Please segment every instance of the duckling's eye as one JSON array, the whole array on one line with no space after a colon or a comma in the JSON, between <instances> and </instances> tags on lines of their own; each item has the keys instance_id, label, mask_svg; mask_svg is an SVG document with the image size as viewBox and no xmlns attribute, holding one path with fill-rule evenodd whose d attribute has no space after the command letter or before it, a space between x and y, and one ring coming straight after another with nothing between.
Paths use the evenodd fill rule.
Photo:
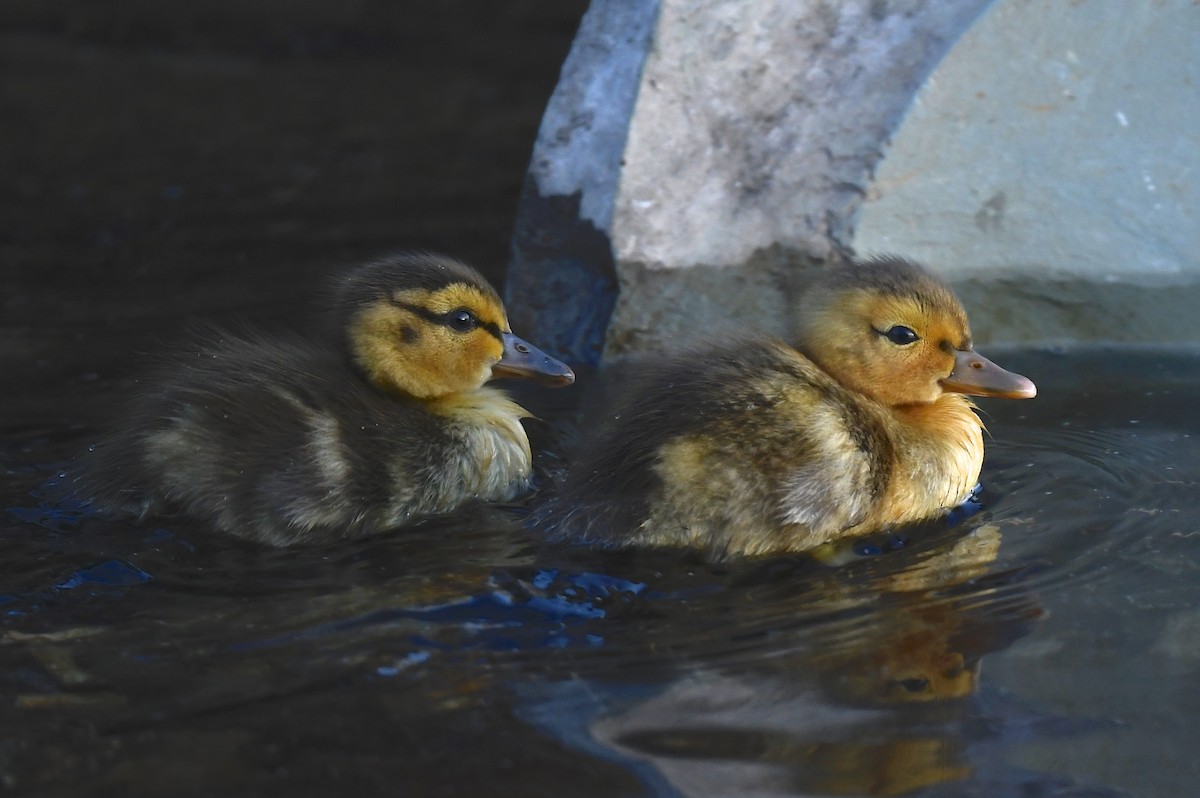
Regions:
<instances>
[{"instance_id":1,"label":"duckling's eye","mask_svg":"<svg viewBox=\"0 0 1200 798\"><path fill-rule=\"evenodd\" d=\"M919 339L919 336L911 329L905 326L897 325L892 327L883 334L891 343L898 345L903 346L913 343Z\"/></svg>"},{"instance_id":2,"label":"duckling's eye","mask_svg":"<svg viewBox=\"0 0 1200 798\"><path fill-rule=\"evenodd\" d=\"M460 332L466 332L475 328L478 324L478 320L470 311L463 309L458 309L447 314L446 318L446 322L449 327Z\"/></svg>"},{"instance_id":3,"label":"duckling's eye","mask_svg":"<svg viewBox=\"0 0 1200 798\"><path fill-rule=\"evenodd\" d=\"M919 693L924 692L929 689L929 683L928 679L922 677L906 678L899 681L899 685L906 691L910 693Z\"/></svg>"}]
</instances>

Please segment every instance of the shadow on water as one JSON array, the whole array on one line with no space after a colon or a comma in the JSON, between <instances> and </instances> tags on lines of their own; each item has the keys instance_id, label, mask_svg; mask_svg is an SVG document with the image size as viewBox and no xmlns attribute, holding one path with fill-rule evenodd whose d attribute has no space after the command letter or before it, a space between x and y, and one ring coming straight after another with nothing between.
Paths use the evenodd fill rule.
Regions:
<instances>
[{"instance_id":1,"label":"shadow on water","mask_svg":"<svg viewBox=\"0 0 1200 798\"><path fill-rule=\"evenodd\" d=\"M383 792L401 778L419 793L497 787L535 794L570 786L576 795L1078 795L1171 794L1156 787L1176 777L1129 766L1130 759L1194 740L1197 575L1196 511L1190 499L1200 454L1192 439L1200 381L1154 376L1164 362L1172 375L1196 371L1190 355L1123 354L1120 374L1143 389L1134 396L1099 379L1116 354L1011 353L1005 360L1038 377L1043 394L1035 404L986 406L991 434L981 512L859 543L835 566L796 556L712 565L679 553L607 552L547 546L521 525L525 507L479 507L375 539L296 550L270 550L226 539L174 518L136 526L100 520L80 509L38 500L44 482L78 438L29 438L5 444L5 466L17 478L1 533L10 567L4 587L0 679L13 709L0 716L3 768L8 783L46 794L187 782L200 792L280 788L308 795L348 784Z\"/></svg>"}]
</instances>

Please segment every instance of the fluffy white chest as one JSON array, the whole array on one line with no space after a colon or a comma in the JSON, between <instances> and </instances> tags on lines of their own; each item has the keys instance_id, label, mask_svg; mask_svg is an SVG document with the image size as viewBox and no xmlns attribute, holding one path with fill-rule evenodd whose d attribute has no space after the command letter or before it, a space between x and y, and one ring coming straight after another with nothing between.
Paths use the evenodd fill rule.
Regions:
<instances>
[{"instance_id":1,"label":"fluffy white chest","mask_svg":"<svg viewBox=\"0 0 1200 798\"><path fill-rule=\"evenodd\" d=\"M528 488L532 471L532 457L527 436L520 422L528 413L499 390L484 388L479 391L443 402L439 410L446 415L459 441L447 464L449 474L457 478L463 496L495 501L509 500Z\"/></svg>"}]
</instances>

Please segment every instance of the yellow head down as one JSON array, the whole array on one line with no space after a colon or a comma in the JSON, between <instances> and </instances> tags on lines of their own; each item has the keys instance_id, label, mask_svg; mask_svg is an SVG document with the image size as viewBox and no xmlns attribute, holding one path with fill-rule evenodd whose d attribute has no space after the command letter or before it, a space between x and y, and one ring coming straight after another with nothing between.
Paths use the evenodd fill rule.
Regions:
<instances>
[{"instance_id":1,"label":"yellow head down","mask_svg":"<svg viewBox=\"0 0 1200 798\"><path fill-rule=\"evenodd\" d=\"M503 304L495 290L474 269L458 261L434 255L406 254L371 263L348 276L342 287L341 303L351 356L370 381L383 390L426 399L473 391L495 376L531 377L553 385L568 385L575 377L569 368L511 333Z\"/></svg>"},{"instance_id":2,"label":"yellow head down","mask_svg":"<svg viewBox=\"0 0 1200 798\"><path fill-rule=\"evenodd\" d=\"M888 257L861 261L832 270L808 291L801 303L799 348L841 384L890 406L932 403L948 392L1011 398L1029 398L1035 394L1034 384L1022 376L1005 371L973 350L970 328L964 309L949 287L920 266L902 258Z\"/></svg>"}]
</instances>

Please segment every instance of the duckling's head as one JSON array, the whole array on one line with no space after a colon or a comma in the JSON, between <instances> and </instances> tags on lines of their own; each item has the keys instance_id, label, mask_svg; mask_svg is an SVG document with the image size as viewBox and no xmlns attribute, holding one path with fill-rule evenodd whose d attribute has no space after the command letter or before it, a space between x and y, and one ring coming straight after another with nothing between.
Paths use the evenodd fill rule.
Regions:
<instances>
[{"instance_id":1,"label":"duckling's head","mask_svg":"<svg viewBox=\"0 0 1200 798\"><path fill-rule=\"evenodd\" d=\"M569 385L575 378L570 368L512 334L502 301L489 283L475 269L450 258L428 254L401 254L370 263L349 274L342 283L339 298L340 318L353 360L372 383L384 390L426 399L475 390L494 377L519 377L535 379L553 385Z\"/></svg>"},{"instance_id":2,"label":"duckling's head","mask_svg":"<svg viewBox=\"0 0 1200 798\"><path fill-rule=\"evenodd\" d=\"M799 348L841 384L888 405L895 406L935 402L946 392L1009 398L1030 398L1037 392L1033 383L1023 376L1006 371L974 351L966 313L949 287L922 267L899 257L878 257L832 269L810 288L800 303Z\"/></svg>"}]
</instances>

